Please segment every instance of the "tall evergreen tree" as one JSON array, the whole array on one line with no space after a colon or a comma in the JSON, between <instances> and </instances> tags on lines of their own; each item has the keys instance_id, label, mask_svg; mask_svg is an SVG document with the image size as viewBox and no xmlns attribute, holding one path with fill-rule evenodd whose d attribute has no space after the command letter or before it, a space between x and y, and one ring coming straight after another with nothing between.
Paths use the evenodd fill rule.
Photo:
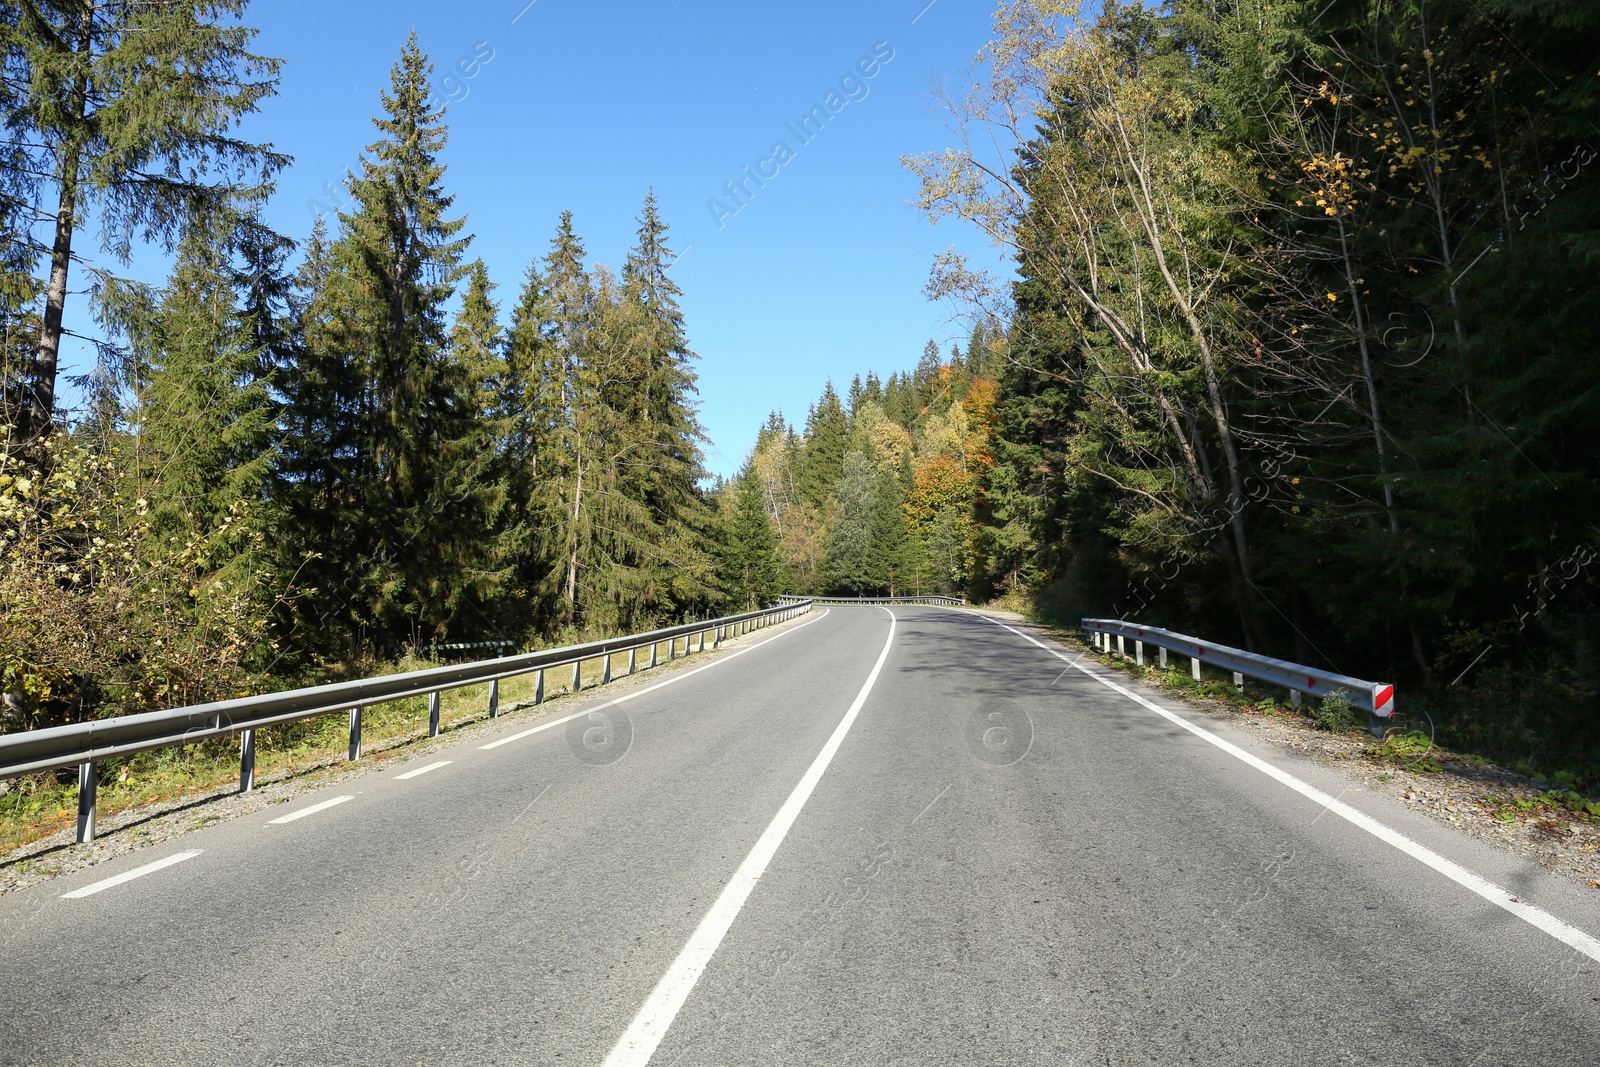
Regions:
<instances>
[{"instance_id":1,"label":"tall evergreen tree","mask_svg":"<svg viewBox=\"0 0 1600 1067\"><path fill-rule=\"evenodd\" d=\"M810 412L805 433L805 455L800 486L801 499L820 509L824 508L834 486L843 475L846 445L849 434L849 420L840 399L830 380L825 386L822 396Z\"/></svg>"},{"instance_id":2,"label":"tall evergreen tree","mask_svg":"<svg viewBox=\"0 0 1600 1067\"><path fill-rule=\"evenodd\" d=\"M738 610L753 610L782 592L782 567L773 530L769 520L761 478L748 462L731 487L734 499L721 569Z\"/></svg>"},{"instance_id":3,"label":"tall evergreen tree","mask_svg":"<svg viewBox=\"0 0 1600 1067\"><path fill-rule=\"evenodd\" d=\"M352 211L339 215L340 234L317 267L320 288L310 299L306 360L290 420L304 426L326 423L331 454L309 437L296 443L314 454L298 462L322 470L296 484L301 541L313 552L338 544L342 559L314 568L320 590L347 585L350 570L357 574L356 614L382 644L423 641L445 632L463 595L496 581L484 558L482 530L464 516L480 516L494 506L481 480L487 468L478 385L447 344L446 308L461 272L463 220L447 217L453 199L441 189L444 167L437 157L447 139L441 110L430 110L429 63L412 33L391 73L391 90L382 94L384 115L373 121L383 136L366 150L360 174L351 181Z\"/></svg>"},{"instance_id":4,"label":"tall evergreen tree","mask_svg":"<svg viewBox=\"0 0 1600 1067\"><path fill-rule=\"evenodd\" d=\"M49 274L36 349L27 372L26 434L47 433L52 423L71 265L85 257L77 233L86 218L98 221L101 241L117 263L126 264L136 237L172 243L187 221L228 206L241 194L252 193L290 160L267 145L252 144L237 137L234 126L274 92L280 62L249 51L256 29L239 24L248 0L185 0L156 4L122 0L39 0L9 7L0 20L0 51L5 57L5 121L16 182L0 194L55 201L47 217L51 240L36 249L49 257Z\"/></svg>"},{"instance_id":5,"label":"tall evergreen tree","mask_svg":"<svg viewBox=\"0 0 1600 1067\"><path fill-rule=\"evenodd\" d=\"M261 294L277 288L279 283L261 276L258 244L256 264L243 261L234 239L246 229L232 218L202 215L191 220L183 236L171 280L161 303L133 326L132 341L141 362L135 418L139 426L136 471L139 495L149 501L154 547L162 551L169 537L198 545L206 557L201 566L221 572L232 593L242 592L251 582L250 567L265 564L255 540L267 520L263 498L272 462L278 412L269 388L271 358L265 347L282 330L277 311Z\"/></svg>"}]
</instances>

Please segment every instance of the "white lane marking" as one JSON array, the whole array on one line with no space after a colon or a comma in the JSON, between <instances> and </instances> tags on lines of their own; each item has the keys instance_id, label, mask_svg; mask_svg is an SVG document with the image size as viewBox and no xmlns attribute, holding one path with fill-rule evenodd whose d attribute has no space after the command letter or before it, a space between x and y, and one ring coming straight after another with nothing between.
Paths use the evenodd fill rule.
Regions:
<instances>
[{"instance_id":1,"label":"white lane marking","mask_svg":"<svg viewBox=\"0 0 1600 1067\"><path fill-rule=\"evenodd\" d=\"M63 894L62 899L76 899L83 898L195 857L201 854L201 850L190 850L175 854L124 873L92 884L83 888Z\"/></svg>"},{"instance_id":2,"label":"white lane marking","mask_svg":"<svg viewBox=\"0 0 1600 1067\"><path fill-rule=\"evenodd\" d=\"M735 651L697 668L677 674L651 686L631 692L599 705L587 707L573 713L480 746L480 750L489 750L514 742L566 723L574 719L627 701L673 684L724 663L789 635L826 617L830 609L824 609L821 614L810 620L758 643Z\"/></svg>"},{"instance_id":3,"label":"white lane marking","mask_svg":"<svg viewBox=\"0 0 1600 1067\"><path fill-rule=\"evenodd\" d=\"M1075 662L1068 661L1074 668L1170 721L1315 802L1354 825L1403 852L1479 896L1600 963L1600 940L1523 900L1515 894L1427 848L1376 819L1199 726ZM1067 656L1014 627L988 619L1062 660L1067 660Z\"/></svg>"},{"instance_id":4,"label":"white lane marking","mask_svg":"<svg viewBox=\"0 0 1600 1067\"><path fill-rule=\"evenodd\" d=\"M330 808L355 798L351 795L342 795L291 813L276 819L271 820L267 825L286 824Z\"/></svg>"},{"instance_id":5,"label":"white lane marking","mask_svg":"<svg viewBox=\"0 0 1600 1067\"><path fill-rule=\"evenodd\" d=\"M406 780L418 777L429 772L451 764L454 761L444 760L401 774L396 775L394 780Z\"/></svg>"},{"instance_id":6,"label":"white lane marking","mask_svg":"<svg viewBox=\"0 0 1600 1067\"><path fill-rule=\"evenodd\" d=\"M896 616L885 607L892 622L887 641L857 697L806 772L689 939L604 1062L603 1067L643 1067L648 1064L664 1036L820 780L872 690L891 649L895 637Z\"/></svg>"}]
</instances>

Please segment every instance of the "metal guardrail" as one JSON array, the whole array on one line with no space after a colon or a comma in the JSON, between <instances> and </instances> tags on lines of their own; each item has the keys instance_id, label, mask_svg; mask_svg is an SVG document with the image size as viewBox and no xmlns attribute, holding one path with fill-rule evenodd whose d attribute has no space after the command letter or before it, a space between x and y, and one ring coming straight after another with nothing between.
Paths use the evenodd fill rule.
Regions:
<instances>
[{"instance_id":1,"label":"metal guardrail","mask_svg":"<svg viewBox=\"0 0 1600 1067\"><path fill-rule=\"evenodd\" d=\"M829 597L819 596L802 598L789 596L780 597L779 602L797 602L804 600L817 604L865 604L869 605L886 604L931 604L957 606L966 606L967 599L941 595L878 597Z\"/></svg>"},{"instance_id":2,"label":"metal guardrail","mask_svg":"<svg viewBox=\"0 0 1600 1067\"><path fill-rule=\"evenodd\" d=\"M1127 656L1125 641L1134 640L1137 664L1144 665L1144 644L1152 644L1160 650L1160 666L1166 670L1168 650L1190 657L1192 678L1200 680L1202 662L1233 672L1235 685L1242 685L1243 675L1288 688L1293 705L1299 706L1302 693L1322 697L1343 691L1353 707L1367 711L1369 730L1377 737L1384 736L1386 720L1392 717L1395 708L1394 687L1390 684L1361 680L1225 646L1213 644L1174 632L1119 620L1085 618L1081 622L1098 650L1109 653L1112 638L1116 638L1116 654Z\"/></svg>"},{"instance_id":3,"label":"metal guardrail","mask_svg":"<svg viewBox=\"0 0 1600 1067\"><path fill-rule=\"evenodd\" d=\"M440 733L440 695L447 690L489 683L488 711L491 718L499 714L499 681L535 673L535 705L544 702L546 670L572 666L570 692L582 690L582 663L602 658L600 685L612 680L612 657L627 653L627 674L657 665L659 646L666 643L668 659L677 658L680 638L684 655L705 650L708 634L714 648L726 639L809 612L813 602L803 599L741 614L584 644L435 668L11 734L0 736L0 779L74 765L79 767L78 841L94 840L97 783L96 763L107 758L234 734L241 735L240 792L250 792L254 783L256 730L336 712L349 712L349 760L360 758L363 707L423 695L429 696L429 737ZM640 666L638 652L649 649L648 662Z\"/></svg>"}]
</instances>

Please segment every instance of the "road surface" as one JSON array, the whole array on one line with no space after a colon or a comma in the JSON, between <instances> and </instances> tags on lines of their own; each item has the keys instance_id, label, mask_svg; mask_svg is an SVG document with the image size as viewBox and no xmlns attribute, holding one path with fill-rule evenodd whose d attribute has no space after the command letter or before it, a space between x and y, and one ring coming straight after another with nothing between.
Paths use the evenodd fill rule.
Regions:
<instances>
[{"instance_id":1,"label":"road surface","mask_svg":"<svg viewBox=\"0 0 1600 1067\"><path fill-rule=\"evenodd\" d=\"M1272 750L1225 723L1172 705L1112 673L968 611L899 607L833 607L746 637L716 656L681 663L623 694L606 689L496 721L492 732L0 899L0 1064L257 1064L923 1065L1280 1064L1600 1064L1600 894L1485 847L1325 768Z\"/></svg>"}]
</instances>

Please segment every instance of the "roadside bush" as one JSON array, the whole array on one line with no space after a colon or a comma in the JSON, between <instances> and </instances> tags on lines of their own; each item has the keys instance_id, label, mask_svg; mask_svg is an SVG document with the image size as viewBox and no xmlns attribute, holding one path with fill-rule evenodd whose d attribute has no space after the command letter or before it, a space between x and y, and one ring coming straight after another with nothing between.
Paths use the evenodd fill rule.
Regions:
<instances>
[{"instance_id":1,"label":"roadside bush","mask_svg":"<svg viewBox=\"0 0 1600 1067\"><path fill-rule=\"evenodd\" d=\"M1342 690L1337 690L1320 700L1311 715L1320 728L1337 733L1347 733L1360 730L1363 724L1352 706L1347 693Z\"/></svg>"}]
</instances>

